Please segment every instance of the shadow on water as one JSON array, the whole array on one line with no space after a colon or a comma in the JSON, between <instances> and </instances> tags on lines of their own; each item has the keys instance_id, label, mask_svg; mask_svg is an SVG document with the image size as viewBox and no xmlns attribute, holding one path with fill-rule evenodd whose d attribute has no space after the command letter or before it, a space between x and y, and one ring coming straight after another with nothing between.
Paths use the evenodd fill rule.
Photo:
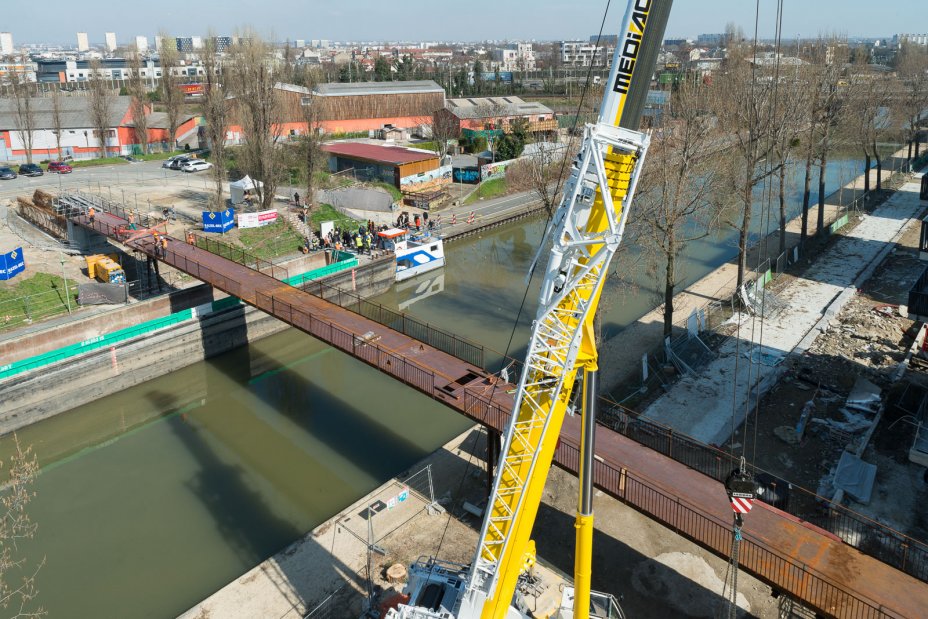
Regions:
<instances>
[{"instance_id":1,"label":"shadow on water","mask_svg":"<svg viewBox=\"0 0 928 619\"><path fill-rule=\"evenodd\" d=\"M279 516L254 485L245 469L224 459L212 445L208 432L194 415L182 414L167 421L170 429L195 460L199 468L184 484L211 514L217 531L243 564L254 565L266 559L268 547L280 547L300 538L305 532L296 528L291 521ZM313 577L327 580L336 576L353 579L356 585L363 586L364 582L355 571L328 552L328 560L313 566ZM281 592L297 607L309 591L305 575L284 575L290 589ZM168 392L151 391L147 396L160 406L170 402L172 398Z\"/></svg>"}]
</instances>

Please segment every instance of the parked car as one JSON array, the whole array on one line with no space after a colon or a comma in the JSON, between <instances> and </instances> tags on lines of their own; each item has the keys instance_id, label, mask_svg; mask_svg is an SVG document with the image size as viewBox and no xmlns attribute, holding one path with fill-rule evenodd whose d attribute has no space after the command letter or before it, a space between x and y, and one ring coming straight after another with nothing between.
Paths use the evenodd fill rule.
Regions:
<instances>
[{"instance_id":1,"label":"parked car","mask_svg":"<svg viewBox=\"0 0 928 619\"><path fill-rule=\"evenodd\" d=\"M19 166L19 174L23 176L30 177L42 176L44 173L42 169L38 164L31 163L27 163Z\"/></svg>"},{"instance_id":2,"label":"parked car","mask_svg":"<svg viewBox=\"0 0 928 619\"><path fill-rule=\"evenodd\" d=\"M191 158L184 156L185 157L180 157L173 160L170 163L167 167L173 170L181 170L184 165L192 160Z\"/></svg>"},{"instance_id":3,"label":"parked car","mask_svg":"<svg viewBox=\"0 0 928 619\"><path fill-rule=\"evenodd\" d=\"M73 169L70 165L62 161L51 161L48 165L48 172L51 173L53 172L61 174L71 173Z\"/></svg>"},{"instance_id":4,"label":"parked car","mask_svg":"<svg viewBox=\"0 0 928 619\"><path fill-rule=\"evenodd\" d=\"M5 180L15 179L17 176L16 172L10 167L0 167L0 179Z\"/></svg>"},{"instance_id":5,"label":"parked car","mask_svg":"<svg viewBox=\"0 0 928 619\"><path fill-rule=\"evenodd\" d=\"M188 173L211 169L212 164L206 161L199 159L195 159L189 161L182 165L181 170Z\"/></svg>"},{"instance_id":6,"label":"parked car","mask_svg":"<svg viewBox=\"0 0 928 619\"><path fill-rule=\"evenodd\" d=\"M162 164L163 168L175 169L179 169L179 166L175 167L176 163L181 160L185 161L190 159L189 155L184 154L182 155L175 155L165 160Z\"/></svg>"}]
</instances>

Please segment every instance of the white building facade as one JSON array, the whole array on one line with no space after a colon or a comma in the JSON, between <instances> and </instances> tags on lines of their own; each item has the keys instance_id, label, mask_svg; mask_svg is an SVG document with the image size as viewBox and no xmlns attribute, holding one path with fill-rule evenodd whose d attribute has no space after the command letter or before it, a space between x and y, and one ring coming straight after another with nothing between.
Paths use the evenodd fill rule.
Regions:
<instances>
[{"instance_id":1,"label":"white building facade","mask_svg":"<svg viewBox=\"0 0 928 619\"><path fill-rule=\"evenodd\" d=\"M87 32L77 32L77 50L80 52L89 51L89 40Z\"/></svg>"},{"instance_id":2,"label":"white building facade","mask_svg":"<svg viewBox=\"0 0 928 619\"><path fill-rule=\"evenodd\" d=\"M105 45L108 52L113 52L117 49L116 35L114 32L105 32Z\"/></svg>"},{"instance_id":3,"label":"white building facade","mask_svg":"<svg viewBox=\"0 0 928 619\"><path fill-rule=\"evenodd\" d=\"M14 47L13 42L12 33L8 32L0 32L0 55L12 55L14 52Z\"/></svg>"}]
</instances>

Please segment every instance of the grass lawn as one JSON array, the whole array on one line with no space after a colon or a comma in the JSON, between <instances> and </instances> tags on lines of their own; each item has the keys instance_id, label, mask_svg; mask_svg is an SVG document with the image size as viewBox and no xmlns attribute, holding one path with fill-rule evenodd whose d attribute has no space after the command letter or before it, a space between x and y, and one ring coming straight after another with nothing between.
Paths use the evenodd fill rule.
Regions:
<instances>
[{"instance_id":1,"label":"grass lawn","mask_svg":"<svg viewBox=\"0 0 928 619\"><path fill-rule=\"evenodd\" d=\"M334 221L336 226L343 228L351 228L356 229L360 222L349 217L343 214L330 205L326 204L322 204L310 214L310 220L314 229L318 229L321 223L327 221Z\"/></svg>"},{"instance_id":2,"label":"grass lawn","mask_svg":"<svg viewBox=\"0 0 928 619\"><path fill-rule=\"evenodd\" d=\"M106 157L108 158L84 160L76 160L68 162L69 165L75 168L82 167L90 167L108 165L120 165L124 164L128 166L129 162L120 157Z\"/></svg>"},{"instance_id":3,"label":"grass lawn","mask_svg":"<svg viewBox=\"0 0 928 619\"><path fill-rule=\"evenodd\" d=\"M35 321L67 312L64 278L44 273L38 273L26 279L13 280L7 284L0 286L0 330L17 327L28 321ZM77 308L78 281L68 280L67 284L72 310Z\"/></svg>"},{"instance_id":4,"label":"grass lawn","mask_svg":"<svg viewBox=\"0 0 928 619\"><path fill-rule=\"evenodd\" d=\"M370 184L375 187L381 188L385 190L390 193L394 201L402 200L403 196L401 191L394 186L390 184L383 182L375 182Z\"/></svg>"},{"instance_id":5,"label":"grass lawn","mask_svg":"<svg viewBox=\"0 0 928 619\"><path fill-rule=\"evenodd\" d=\"M238 239L248 252L262 259L271 260L280 256L296 252L306 240L280 217L274 224L257 228L238 229Z\"/></svg>"},{"instance_id":6,"label":"grass lawn","mask_svg":"<svg viewBox=\"0 0 928 619\"><path fill-rule=\"evenodd\" d=\"M185 151L179 150L169 152L132 155L136 158L145 161L160 160L164 160L176 155L184 154Z\"/></svg>"},{"instance_id":7,"label":"grass lawn","mask_svg":"<svg viewBox=\"0 0 928 619\"><path fill-rule=\"evenodd\" d=\"M470 204L478 201L482 199L486 199L498 197L507 194L507 184L505 178L497 178L483 182L478 189L465 199L465 204Z\"/></svg>"}]
</instances>

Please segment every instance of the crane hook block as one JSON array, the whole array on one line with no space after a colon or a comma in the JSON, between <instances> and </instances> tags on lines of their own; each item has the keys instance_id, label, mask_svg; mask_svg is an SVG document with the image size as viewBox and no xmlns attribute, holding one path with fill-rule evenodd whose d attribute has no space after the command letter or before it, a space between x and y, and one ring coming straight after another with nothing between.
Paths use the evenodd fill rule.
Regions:
<instances>
[{"instance_id":1,"label":"crane hook block","mask_svg":"<svg viewBox=\"0 0 928 619\"><path fill-rule=\"evenodd\" d=\"M732 471L726 479L725 484L726 491L731 505L734 512L736 525L740 527L742 523L742 516L751 511L756 495L756 487L752 475L740 468L737 468Z\"/></svg>"}]
</instances>

